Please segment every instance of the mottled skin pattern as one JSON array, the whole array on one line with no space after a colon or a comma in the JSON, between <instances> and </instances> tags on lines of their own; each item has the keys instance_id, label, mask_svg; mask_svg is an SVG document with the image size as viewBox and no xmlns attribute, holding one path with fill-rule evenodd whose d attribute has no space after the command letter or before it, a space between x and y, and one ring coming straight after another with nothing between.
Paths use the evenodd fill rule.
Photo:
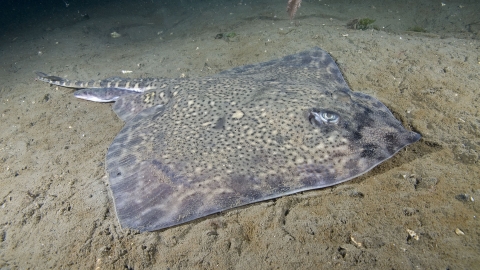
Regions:
<instances>
[{"instance_id":1,"label":"mottled skin pattern","mask_svg":"<svg viewBox=\"0 0 480 270\"><path fill-rule=\"evenodd\" d=\"M212 77L197 79L149 79L155 82L155 89L139 93L127 93L120 91L113 109L126 123L109 148L106 160L108 174L112 189L118 218L122 226L145 231L152 231L172 226L214 213L247 204L298 192L330 186L349 180L364 173L392 156L402 148L418 140L420 135L405 129L381 102L370 96L350 90L332 58L318 47L307 51L268 62L245 66L226 71ZM97 99L110 99L112 88L99 88ZM46 74L39 79L55 84ZM54 76L58 81L66 84L65 80Z\"/></svg>"}]
</instances>

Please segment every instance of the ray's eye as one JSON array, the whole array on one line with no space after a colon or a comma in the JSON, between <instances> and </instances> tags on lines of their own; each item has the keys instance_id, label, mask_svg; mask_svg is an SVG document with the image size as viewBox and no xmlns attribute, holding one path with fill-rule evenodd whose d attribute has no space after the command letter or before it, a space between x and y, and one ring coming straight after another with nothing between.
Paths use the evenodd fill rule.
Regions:
<instances>
[{"instance_id":1,"label":"ray's eye","mask_svg":"<svg viewBox=\"0 0 480 270\"><path fill-rule=\"evenodd\" d=\"M321 113L320 111L320 116L325 123L333 124L338 122L339 118L338 114L335 113L330 111L322 111Z\"/></svg>"},{"instance_id":2,"label":"ray's eye","mask_svg":"<svg viewBox=\"0 0 480 270\"><path fill-rule=\"evenodd\" d=\"M318 111L316 110L312 110L314 111L310 112L309 119L310 123L314 122L318 125L325 124L335 124L339 122L340 116L336 113L331 111L323 110Z\"/></svg>"}]
</instances>

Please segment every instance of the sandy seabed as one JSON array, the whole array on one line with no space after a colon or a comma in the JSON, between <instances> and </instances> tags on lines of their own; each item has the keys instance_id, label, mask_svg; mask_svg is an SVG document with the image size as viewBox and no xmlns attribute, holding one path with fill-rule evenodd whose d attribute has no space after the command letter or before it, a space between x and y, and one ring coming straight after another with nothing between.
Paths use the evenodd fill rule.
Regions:
<instances>
[{"instance_id":1,"label":"sandy seabed","mask_svg":"<svg viewBox=\"0 0 480 270\"><path fill-rule=\"evenodd\" d=\"M478 1L441 2L437 1L304 1L295 19L291 21L285 11L286 1L184 1L174 6L155 1L121 2L82 9L74 3L40 15L4 32L0 39L0 269L147 269L427 269L478 269L480 265L480 227L479 223L480 171L478 160L480 145L480 25L477 21L480 8ZM316 46L330 53L337 62L352 90L372 95L382 101L406 127L422 134L423 138L361 177L333 187L300 193L231 210L161 231L143 233L121 228L116 218L104 166L107 148L124 124L111 109L111 105L74 99L71 89L52 86L34 80L36 70L71 79L91 80L124 75L121 70L131 70L130 77L203 77L234 67L278 58ZM346 28L347 23L354 18L375 18L374 27L363 31ZM215 39L218 33L236 33L229 38ZM417 26L424 28L426 32L408 31ZM111 32L118 32L121 37L113 38Z\"/></svg>"}]
</instances>

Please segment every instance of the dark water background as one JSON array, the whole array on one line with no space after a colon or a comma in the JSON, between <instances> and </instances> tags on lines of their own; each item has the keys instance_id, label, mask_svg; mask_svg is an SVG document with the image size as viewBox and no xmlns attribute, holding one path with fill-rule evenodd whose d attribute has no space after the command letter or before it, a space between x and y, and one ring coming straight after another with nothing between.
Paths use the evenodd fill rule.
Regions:
<instances>
[{"instance_id":1,"label":"dark water background","mask_svg":"<svg viewBox=\"0 0 480 270\"><path fill-rule=\"evenodd\" d=\"M33 27L37 24L50 20L55 20L58 26L65 26L85 19L84 15L101 17L108 15L122 17L141 14L147 16L149 12L153 12L152 6L164 8L168 8L170 12L186 12L223 6L246 5L251 11L242 16L260 15L265 5L278 7L278 17L282 18L287 15L285 11L287 0L253 1L238 0L216 1L210 1L206 0L200 1L185 0L179 1L119 1L107 0L103 1L87 0L46 0L42 1L14 0L2 0L0 4L0 35L13 34L23 29ZM352 19L366 16L364 12L356 7L361 6L368 6L377 12L385 12L387 17L401 17L404 13L412 16L407 23L410 27L419 26L430 33L443 34L447 33L456 37L464 37L470 33L470 38L478 38L480 27L480 2L475 0L455 1L440 1L434 0L412 1L380 1L376 0L364 1L304 1L297 14L297 18L301 19L302 15L311 16L315 14L316 10L308 10L307 5L333 5L342 6L342 10L338 11L344 14L351 14ZM401 31L391 26L381 30ZM195 16L195 11L188 15Z\"/></svg>"}]
</instances>

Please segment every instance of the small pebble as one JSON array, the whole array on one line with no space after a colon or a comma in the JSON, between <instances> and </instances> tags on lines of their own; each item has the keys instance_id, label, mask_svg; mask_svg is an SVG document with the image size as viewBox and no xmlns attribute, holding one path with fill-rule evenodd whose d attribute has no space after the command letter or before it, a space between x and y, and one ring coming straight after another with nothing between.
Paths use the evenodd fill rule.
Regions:
<instances>
[{"instance_id":1,"label":"small pebble","mask_svg":"<svg viewBox=\"0 0 480 270\"><path fill-rule=\"evenodd\" d=\"M419 239L419 235L416 234L413 230L407 229L407 233L409 234L409 237L414 239L418 241Z\"/></svg>"}]
</instances>

